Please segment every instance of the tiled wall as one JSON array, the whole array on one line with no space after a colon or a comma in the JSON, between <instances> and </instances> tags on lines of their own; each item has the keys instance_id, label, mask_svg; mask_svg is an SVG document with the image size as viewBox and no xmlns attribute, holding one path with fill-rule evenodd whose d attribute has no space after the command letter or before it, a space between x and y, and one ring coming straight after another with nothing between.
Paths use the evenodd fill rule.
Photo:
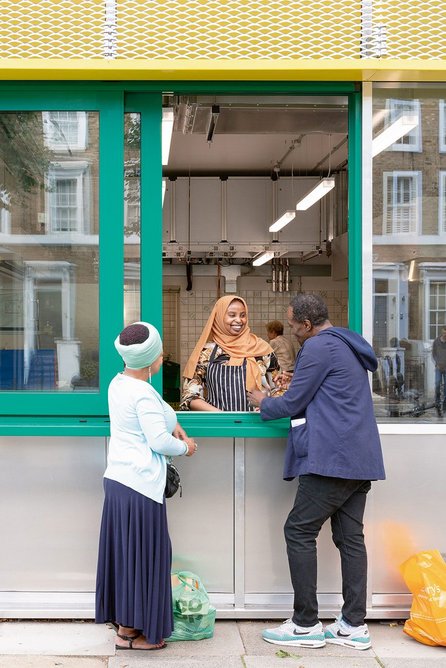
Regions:
<instances>
[{"instance_id":1,"label":"tiled wall","mask_svg":"<svg viewBox=\"0 0 446 668\"><path fill-rule=\"evenodd\" d=\"M171 357L172 361L179 361L182 369L199 337L217 298L217 290L203 290L199 289L190 291L181 288L179 295L180 313L179 341L180 355L180 360ZM265 325L269 321L275 319L281 320L284 324L284 335L289 337L289 330L286 317L286 310L294 293L290 292L282 293L274 293L270 290L241 290L237 293L247 302L249 310L249 325L253 333L267 340ZM321 295L327 304L331 321L335 326L347 326L348 322L347 295L347 289L342 284L342 289L317 289L316 285L312 291L307 285L304 289ZM164 334L164 347L166 352L170 352L168 346L168 341L172 341L172 332L169 332L165 321ZM171 293L165 293L165 298L172 299Z\"/></svg>"},{"instance_id":2,"label":"tiled wall","mask_svg":"<svg viewBox=\"0 0 446 668\"><path fill-rule=\"evenodd\" d=\"M180 342L179 338L180 324L180 288L171 288L163 291L163 349L166 358L172 361L177 361L180 356Z\"/></svg>"}]
</instances>

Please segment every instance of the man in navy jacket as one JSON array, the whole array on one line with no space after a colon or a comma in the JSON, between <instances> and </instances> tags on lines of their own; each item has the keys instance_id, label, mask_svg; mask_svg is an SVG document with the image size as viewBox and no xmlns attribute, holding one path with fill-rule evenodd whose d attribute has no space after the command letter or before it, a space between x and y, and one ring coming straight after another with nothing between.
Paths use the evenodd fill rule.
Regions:
<instances>
[{"instance_id":1,"label":"man in navy jacket","mask_svg":"<svg viewBox=\"0 0 446 668\"><path fill-rule=\"evenodd\" d=\"M294 615L277 628L265 630L262 637L268 642L293 646L323 647L327 642L364 650L372 646L365 621L366 609L367 559L363 530L363 520L366 498L372 480L385 479L380 441L376 423L367 372L377 369L377 361L372 348L359 334L344 328L333 327L328 318L328 309L318 295L300 293L292 300L288 310L288 322L301 347L289 387L281 397L268 397L258 389L248 393L251 404L259 406L263 420L291 417L291 423L285 456L284 479L300 478L295 501L284 528L291 578L294 591ZM324 630L318 619L316 538L328 517L331 521L333 540L341 555L343 605L340 618Z\"/></svg>"}]
</instances>

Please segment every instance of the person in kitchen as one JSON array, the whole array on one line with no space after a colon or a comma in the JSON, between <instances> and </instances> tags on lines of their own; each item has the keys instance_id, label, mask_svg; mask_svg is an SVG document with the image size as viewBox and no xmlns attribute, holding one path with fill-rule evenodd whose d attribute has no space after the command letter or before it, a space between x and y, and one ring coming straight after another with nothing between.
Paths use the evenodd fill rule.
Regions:
<instances>
[{"instance_id":1,"label":"person in kitchen","mask_svg":"<svg viewBox=\"0 0 446 668\"><path fill-rule=\"evenodd\" d=\"M246 302L240 296L228 295L217 300L199 339L185 367L183 374L183 391L180 406L181 410L204 411L247 411L255 409L247 401L247 391L254 389L262 389L268 392L275 392L271 373L278 371L278 362L271 345L251 332L248 323L248 308Z\"/></svg>"}]
</instances>

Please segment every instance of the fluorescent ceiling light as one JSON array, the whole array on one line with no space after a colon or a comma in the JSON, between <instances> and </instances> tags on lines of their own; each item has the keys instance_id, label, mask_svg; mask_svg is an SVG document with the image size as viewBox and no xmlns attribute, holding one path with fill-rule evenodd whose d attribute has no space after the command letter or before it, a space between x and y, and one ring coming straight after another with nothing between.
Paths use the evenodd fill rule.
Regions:
<instances>
[{"instance_id":1,"label":"fluorescent ceiling light","mask_svg":"<svg viewBox=\"0 0 446 668\"><path fill-rule=\"evenodd\" d=\"M265 251L255 258L252 262L253 266L260 266L272 259L274 256L274 251Z\"/></svg>"},{"instance_id":2,"label":"fluorescent ceiling light","mask_svg":"<svg viewBox=\"0 0 446 668\"><path fill-rule=\"evenodd\" d=\"M164 178L162 181L162 207L164 203L165 194L166 190L166 181Z\"/></svg>"},{"instance_id":3,"label":"fluorescent ceiling light","mask_svg":"<svg viewBox=\"0 0 446 668\"><path fill-rule=\"evenodd\" d=\"M311 190L296 204L296 210L306 210L323 197L335 187L335 180L332 176L331 178L324 178Z\"/></svg>"},{"instance_id":4,"label":"fluorescent ceiling light","mask_svg":"<svg viewBox=\"0 0 446 668\"><path fill-rule=\"evenodd\" d=\"M288 210L269 227L269 232L276 232L280 230L293 220L295 217L295 210Z\"/></svg>"},{"instance_id":5,"label":"fluorescent ceiling light","mask_svg":"<svg viewBox=\"0 0 446 668\"><path fill-rule=\"evenodd\" d=\"M372 142L372 157L374 157L393 144L418 126L418 116L414 115L403 114L394 122L374 138Z\"/></svg>"},{"instance_id":6,"label":"fluorescent ceiling light","mask_svg":"<svg viewBox=\"0 0 446 668\"><path fill-rule=\"evenodd\" d=\"M174 118L173 108L163 108L162 123L162 164L167 166L169 159L170 148L173 130Z\"/></svg>"}]
</instances>

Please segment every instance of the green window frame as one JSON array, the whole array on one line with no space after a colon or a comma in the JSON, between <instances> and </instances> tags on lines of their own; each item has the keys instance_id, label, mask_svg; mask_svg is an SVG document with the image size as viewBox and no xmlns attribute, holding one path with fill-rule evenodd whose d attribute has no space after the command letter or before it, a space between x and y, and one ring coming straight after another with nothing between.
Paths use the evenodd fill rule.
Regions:
<instances>
[{"instance_id":1,"label":"green window frame","mask_svg":"<svg viewBox=\"0 0 446 668\"><path fill-rule=\"evenodd\" d=\"M175 95L189 94L218 95L222 94L265 95L283 94L302 95L345 95L348 99L349 163L348 212L349 247L349 327L361 333L362 323L362 245L361 222L361 93L354 84L337 84L281 82L169 82L158 87L158 93L131 93L126 96L126 111L140 112L141 118L141 318L162 327L162 211L160 207L154 211L150 204L158 198L161 190L162 168L160 159L161 91L170 91ZM284 437L290 424L287 419L263 423L258 413L204 413L184 412L177 416L188 433L197 436ZM161 379L156 377L153 384L161 391ZM161 296L157 302L152 295L157 293ZM147 131L154 133L148 137ZM144 278L150 275L150 281Z\"/></svg>"},{"instance_id":2,"label":"green window frame","mask_svg":"<svg viewBox=\"0 0 446 668\"><path fill-rule=\"evenodd\" d=\"M3 416L0 420L0 435L105 435L109 433L107 402L107 383L122 366L113 346L113 338L123 325L124 250L123 238L123 188L124 111L141 113L141 318L162 328L162 213L160 193L162 176L161 153L162 92L177 94L310 95L340 95L348 97L349 166L348 215L349 255L349 327L361 333L362 324L361 127L361 89L356 83L294 82L159 81L118 83L78 82L54 84L6 84L0 91L0 109L4 111L53 110L98 110L100 115L99 156L100 173L99 187L100 260L99 277L99 316L100 392L96 394L78 392L67 395L46 392L32 393L24 392L2 393ZM181 423L190 434L197 436L284 437L290 422L286 419L263 424L257 413L206 414L192 413L178 413ZM154 384L161 391L161 377ZM51 414L47 409L51 397Z\"/></svg>"},{"instance_id":3,"label":"green window frame","mask_svg":"<svg viewBox=\"0 0 446 668\"><path fill-rule=\"evenodd\" d=\"M97 92L77 89L70 91L50 89L44 86L38 89L20 90L4 88L0 91L0 110L4 112L27 111L53 111L62 110L93 111L99 113L99 253L100 260L99 275L99 356L99 391L95 393L78 391L71 393L17 391L1 393L2 414L6 416L24 416L25 421L28 416L107 416L107 386L116 362L114 350L110 342L120 317L122 323L123 299L123 250L122 245L123 209L122 202L123 182L122 166L123 162L123 96L121 91Z\"/></svg>"}]
</instances>

